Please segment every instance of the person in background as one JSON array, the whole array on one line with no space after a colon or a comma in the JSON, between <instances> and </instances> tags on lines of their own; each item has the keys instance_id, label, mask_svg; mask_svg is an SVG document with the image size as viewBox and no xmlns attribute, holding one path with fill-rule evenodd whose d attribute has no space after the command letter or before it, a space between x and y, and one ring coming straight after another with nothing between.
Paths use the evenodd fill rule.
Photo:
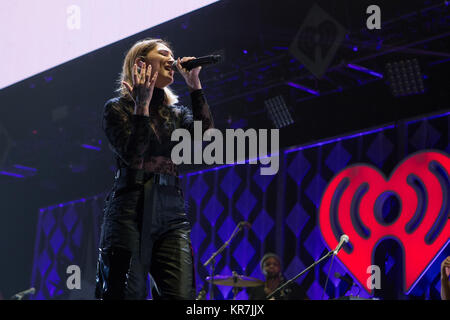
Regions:
<instances>
[{"instance_id":1,"label":"person in background","mask_svg":"<svg viewBox=\"0 0 450 320\"><path fill-rule=\"evenodd\" d=\"M260 268L265 277L264 285L263 285L246 289L250 300L266 300L268 295L274 291L286 281L286 280L282 273L282 266L280 257L274 253L269 252L264 255L260 262ZM271 300L301 300L306 298L302 293L297 283L293 282L272 297Z\"/></svg>"}]
</instances>

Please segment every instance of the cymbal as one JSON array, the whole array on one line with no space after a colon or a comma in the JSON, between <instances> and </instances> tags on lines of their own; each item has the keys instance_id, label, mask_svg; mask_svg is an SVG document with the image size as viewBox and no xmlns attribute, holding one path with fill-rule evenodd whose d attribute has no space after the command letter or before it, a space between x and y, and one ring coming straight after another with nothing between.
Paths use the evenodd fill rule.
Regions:
<instances>
[{"instance_id":1,"label":"cymbal","mask_svg":"<svg viewBox=\"0 0 450 320\"><path fill-rule=\"evenodd\" d=\"M214 284L219 285L238 287L254 287L259 286L264 284L264 281L263 281L259 279L242 275L238 275L237 274L228 276L222 275L218 275L213 277L212 281L211 281L211 277L207 277L205 281L211 282Z\"/></svg>"}]
</instances>

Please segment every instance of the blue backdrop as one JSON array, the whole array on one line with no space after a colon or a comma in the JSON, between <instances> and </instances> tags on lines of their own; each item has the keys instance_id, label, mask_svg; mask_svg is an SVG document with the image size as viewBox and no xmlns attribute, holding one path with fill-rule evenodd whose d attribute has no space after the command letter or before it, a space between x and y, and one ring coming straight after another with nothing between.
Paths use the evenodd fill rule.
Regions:
<instances>
[{"instance_id":1,"label":"blue backdrop","mask_svg":"<svg viewBox=\"0 0 450 320\"><path fill-rule=\"evenodd\" d=\"M249 221L252 225L251 229L245 229L236 236L225 251L215 259L215 274L230 275L234 272L263 279L259 265L260 258L267 252L276 252L283 260L284 275L288 278L293 277L328 251L319 230L317 218L321 197L327 185L334 175L347 166L356 163L372 164L388 175L400 161L409 155L420 150L433 149L450 153L450 116L448 112L424 118L405 121L363 132L335 138L308 145L301 146L280 152L280 170L276 176L262 176L259 172L259 165L233 165L186 174L182 178L186 201L192 224L192 241L195 255L196 279L198 291L203 286L210 270L202 264L228 239L239 221ZM92 299L95 279L95 267L101 214L105 193L94 197L40 209L35 247L33 272L31 282L37 290L34 299ZM394 245L380 246L378 254L383 275L382 289L374 293L381 299L440 299L440 287L439 266L444 257L450 254L450 248L445 249L407 297L401 290L401 255ZM335 258L330 270L330 259L296 280L309 299L332 299L351 294L367 298L372 297L357 287L349 288L347 283L334 277L335 272L351 277L346 268ZM67 266L72 264L79 265L82 271L82 290L68 290L66 286ZM215 286L214 299L231 299L233 295L232 288L225 286ZM248 299L244 289L238 294L237 299ZM329 270L330 276L326 289L324 289Z\"/></svg>"}]
</instances>

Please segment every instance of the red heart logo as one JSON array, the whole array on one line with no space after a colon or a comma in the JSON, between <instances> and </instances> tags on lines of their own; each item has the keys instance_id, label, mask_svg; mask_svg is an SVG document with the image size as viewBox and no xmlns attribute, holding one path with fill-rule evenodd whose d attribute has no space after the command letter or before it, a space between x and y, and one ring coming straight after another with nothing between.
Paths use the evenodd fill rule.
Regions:
<instances>
[{"instance_id":1,"label":"red heart logo","mask_svg":"<svg viewBox=\"0 0 450 320\"><path fill-rule=\"evenodd\" d=\"M368 280L370 276L367 270L369 266L374 264L374 249L383 239L390 238L397 240L403 249L404 267L404 291L409 293L420 278L426 271L430 263L445 246L450 237L450 224L449 220L450 206L450 156L439 151L425 151L409 156L394 169L389 180L373 166L356 164L346 168L336 175L328 185L322 197L319 213L319 225L323 238L330 248L335 248L342 234L347 234L350 239L337 256L347 268L366 290L371 293L372 289ZM391 221L386 221L382 214L383 205L388 197L396 197L400 205L399 214Z\"/></svg>"}]
</instances>

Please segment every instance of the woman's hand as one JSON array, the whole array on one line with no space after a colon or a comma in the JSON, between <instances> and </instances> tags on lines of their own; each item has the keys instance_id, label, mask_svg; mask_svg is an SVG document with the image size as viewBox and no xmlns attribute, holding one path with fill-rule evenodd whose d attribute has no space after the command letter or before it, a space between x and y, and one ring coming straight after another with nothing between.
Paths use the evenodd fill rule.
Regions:
<instances>
[{"instance_id":1,"label":"woman's hand","mask_svg":"<svg viewBox=\"0 0 450 320\"><path fill-rule=\"evenodd\" d=\"M177 64L176 65L178 70L185 80L188 87L191 92L195 90L202 89L202 87L199 78L199 73L202 67L201 66L194 68L189 71L181 66L181 63L195 59L195 57L183 57L182 59L178 58L177 60Z\"/></svg>"},{"instance_id":2,"label":"woman's hand","mask_svg":"<svg viewBox=\"0 0 450 320\"><path fill-rule=\"evenodd\" d=\"M134 114L139 115L149 116L149 107L158 74L157 70L151 78L151 73L152 69L151 65L146 66L145 62L139 61L140 70L138 72L138 65L135 63L133 67L133 73L132 77L133 83L133 87L128 83L124 81L122 83L126 88L130 94L135 103Z\"/></svg>"}]
</instances>

